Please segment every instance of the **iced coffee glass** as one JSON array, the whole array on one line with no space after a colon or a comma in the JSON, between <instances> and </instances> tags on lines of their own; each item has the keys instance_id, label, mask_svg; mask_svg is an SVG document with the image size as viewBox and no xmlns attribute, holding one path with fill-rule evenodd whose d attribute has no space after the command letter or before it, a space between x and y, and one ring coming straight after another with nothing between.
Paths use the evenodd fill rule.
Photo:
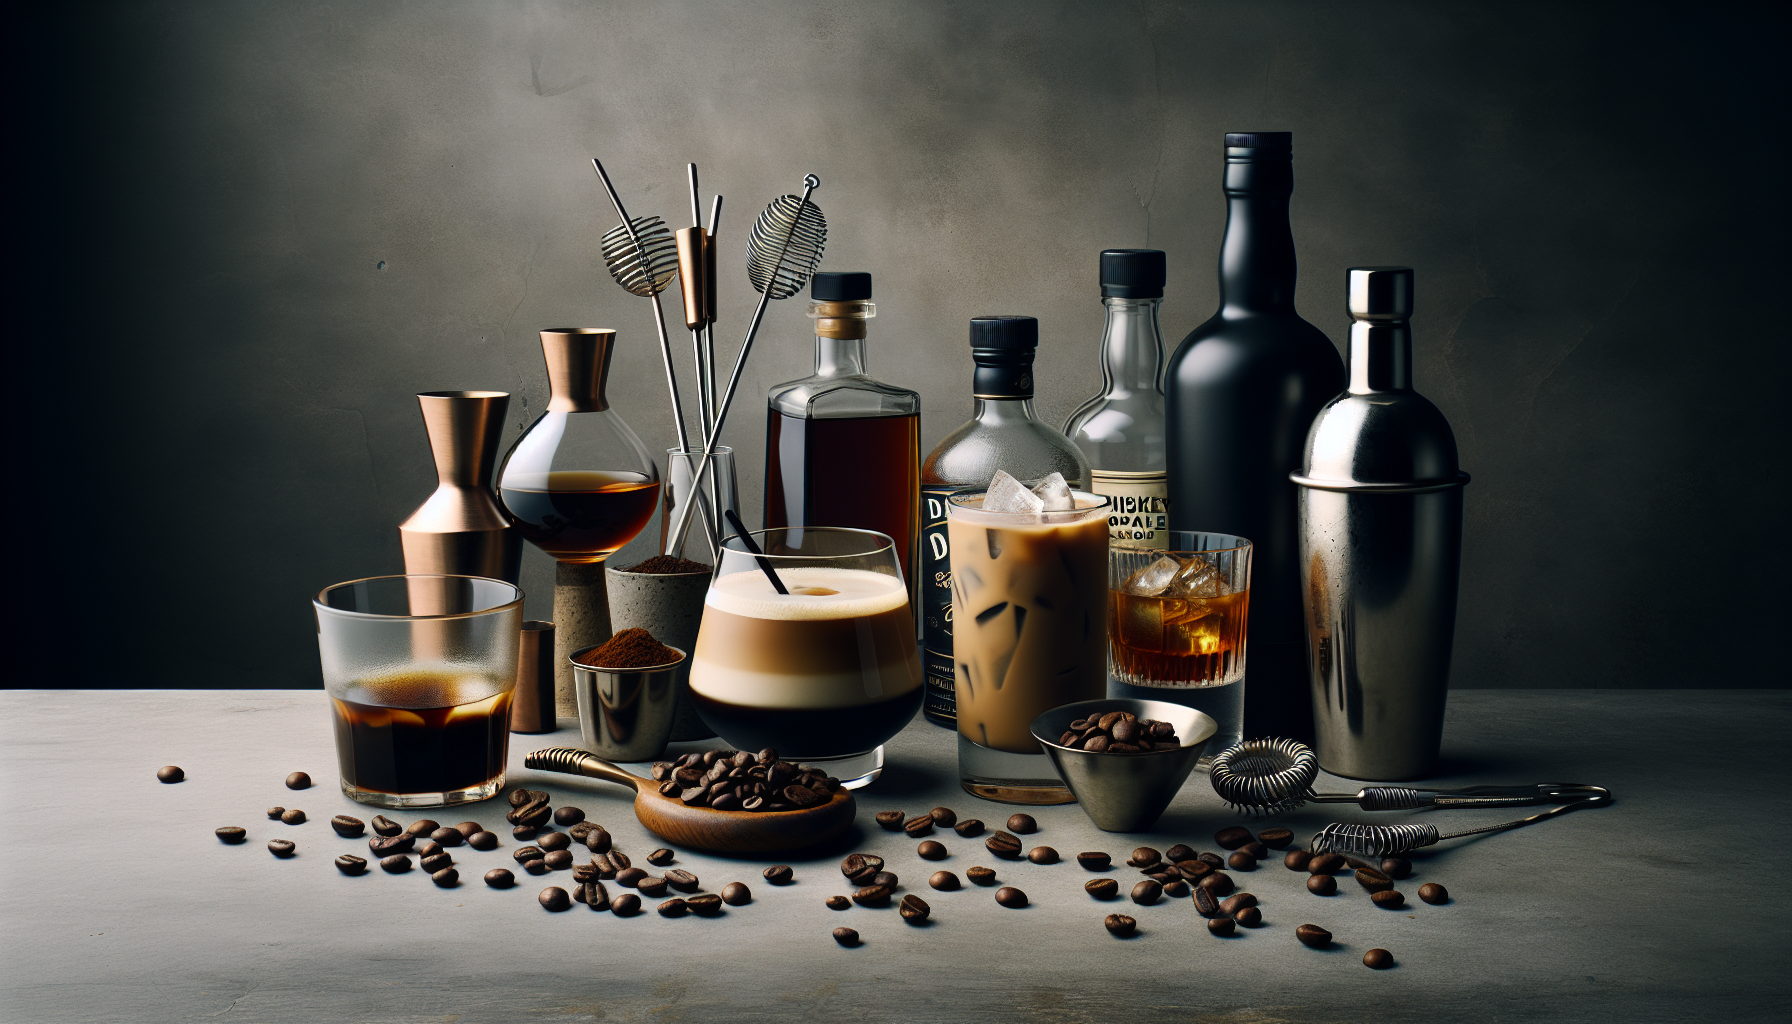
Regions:
<instances>
[{"instance_id":1,"label":"iced coffee glass","mask_svg":"<svg viewBox=\"0 0 1792 1024\"><path fill-rule=\"evenodd\" d=\"M356 580L327 588L314 599L322 673L331 702L343 793L356 801L386 808L442 807L488 799L504 787L510 708L517 673L524 594L514 585L496 579L447 575L406 575Z\"/></svg>"},{"instance_id":2,"label":"iced coffee glass","mask_svg":"<svg viewBox=\"0 0 1792 1024\"><path fill-rule=\"evenodd\" d=\"M921 669L906 588L893 540L880 532L839 528L778 528L750 534L764 554L756 557L737 535L723 544L712 579L691 664L690 687L694 706L707 725L732 747L745 750L775 749L780 758L821 769L853 789L877 779L883 764L883 745L911 720L922 700ZM779 593L766 569L775 574L787 593Z\"/></svg>"},{"instance_id":3,"label":"iced coffee glass","mask_svg":"<svg viewBox=\"0 0 1792 1024\"><path fill-rule=\"evenodd\" d=\"M955 492L948 498L960 783L967 792L988 799L1027 805L1075 802L1029 730L1030 723L1040 714L1059 705L1105 697L1106 683L1105 614L1110 497L1072 490L1069 510L1012 512L985 511L986 488Z\"/></svg>"},{"instance_id":4,"label":"iced coffee glass","mask_svg":"<svg viewBox=\"0 0 1792 1024\"><path fill-rule=\"evenodd\" d=\"M1109 696L1170 702L1203 711L1219 725L1197 764L1206 765L1214 755L1242 740L1246 645L1252 542L1232 535L1173 530L1167 535L1168 551L1116 547L1110 551L1108 578Z\"/></svg>"}]
</instances>

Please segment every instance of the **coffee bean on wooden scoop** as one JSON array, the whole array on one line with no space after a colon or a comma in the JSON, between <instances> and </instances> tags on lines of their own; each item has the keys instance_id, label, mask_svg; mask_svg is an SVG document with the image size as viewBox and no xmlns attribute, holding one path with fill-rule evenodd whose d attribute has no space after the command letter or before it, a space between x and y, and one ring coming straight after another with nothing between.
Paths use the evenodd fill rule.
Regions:
<instances>
[{"instance_id":1,"label":"coffee bean on wooden scoop","mask_svg":"<svg viewBox=\"0 0 1792 1024\"><path fill-rule=\"evenodd\" d=\"M723 887L720 893L720 899L731 906L741 906L750 903L752 899L750 889L744 883L736 882L730 882Z\"/></svg>"},{"instance_id":2,"label":"coffee bean on wooden scoop","mask_svg":"<svg viewBox=\"0 0 1792 1024\"><path fill-rule=\"evenodd\" d=\"M538 901L543 908L551 912L560 912L571 908L572 902L568 893L565 889L555 886L551 886L542 890L538 896Z\"/></svg>"},{"instance_id":3,"label":"coffee bean on wooden scoop","mask_svg":"<svg viewBox=\"0 0 1792 1024\"><path fill-rule=\"evenodd\" d=\"M365 830L365 823L360 819L347 815L337 815L332 818L330 823L334 831L340 836L347 838L356 838L362 836Z\"/></svg>"},{"instance_id":4,"label":"coffee bean on wooden scoop","mask_svg":"<svg viewBox=\"0 0 1792 1024\"><path fill-rule=\"evenodd\" d=\"M1449 902L1450 898L1448 891L1443 885L1436 883L1426 883L1419 888L1419 897L1423 902L1433 905L1439 905Z\"/></svg>"},{"instance_id":5,"label":"coffee bean on wooden scoop","mask_svg":"<svg viewBox=\"0 0 1792 1024\"><path fill-rule=\"evenodd\" d=\"M159 781L165 784L171 784L181 782L186 778L182 767L170 765L157 769L156 776Z\"/></svg>"},{"instance_id":6,"label":"coffee bean on wooden scoop","mask_svg":"<svg viewBox=\"0 0 1792 1024\"><path fill-rule=\"evenodd\" d=\"M1253 871L1257 865L1257 860L1242 849L1231 854L1227 859L1228 866L1234 870L1243 871Z\"/></svg>"},{"instance_id":7,"label":"coffee bean on wooden scoop","mask_svg":"<svg viewBox=\"0 0 1792 1024\"><path fill-rule=\"evenodd\" d=\"M376 815L371 821L371 826L377 835L385 837L395 836L403 832L403 827L397 822L382 815Z\"/></svg>"},{"instance_id":8,"label":"coffee bean on wooden scoop","mask_svg":"<svg viewBox=\"0 0 1792 1024\"><path fill-rule=\"evenodd\" d=\"M1039 846L1029 851L1027 855L1028 860L1035 864L1044 865L1057 863L1060 859L1056 850L1048 846Z\"/></svg>"},{"instance_id":9,"label":"coffee bean on wooden scoop","mask_svg":"<svg viewBox=\"0 0 1792 1024\"><path fill-rule=\"evenodd\" d=\"M953 827L954 832L962 837L969 838L982 834L986 826L978 819L972 818L959 821Z\"/></svg>"},{"instance_id":10,"label":"coffee bean on wooden scoop","mask_svg":"<svg viewBox=\"0 0 1792 1024\"><path fill-rule=\"evenodd\" d=\"M503 868L495 868L486 872L483 877L485 884L491 888L505 889L514 886L515 878L512 872Z\"/></svg>"},{"instance_id":11,"label":"coffee bean on wooden scoop","mask_svg":"<svg viewBox=\"0 0 1792 1024\"><path fill-rule=\"evenodd\" d=\"M1323 949L1330 945L1332 938L1332 933L1316 925L1310 924L1302 924L1296 930L1296 936L1299 941L1310 948Z\"/></svg>"},{"instance_id":12,"label":"coffee bean on wooden scoop","mask_svg":"<svg viewBox=\"0 0 1792 1024\"><path fill-rule=\"evenodd\" d=\"M1136 884L1131 891L1130 898L1134 903L1141 905L1151 905L1158 901L1162 893L1162 884L1152 879L1145 879Z\"/></svg>"},{"instance_id":13,"label":"coffee bean on wooden scoop","mask_svg":"<svg viewBox=\"0 0 1792 1024\"><path fill-rule=\"evenodd\" d=\"M1207 927L1210 933L1219 937L1229 937L1236 933L1236 922L1230 917L1212 917L1207 922Z\"/></svg>"},{"instance_id":14,"label":"coffee bean on wooden scoop","mask_svg":"<svg viewBox=\"0 0 1792 1024\"><path fill-rule=\"evenodd\" d=\"M1090 879L1084 886L1086 892L1092 897L1099 900L1111 900L1117 896L1119 887L1117 881L1110 877Z\"/></svg>"},{"instance_id":15,"label":"coffee bean on wooden scoop","mask_svg":"<svg viewBox=\"0 0 1792 1024\"><path fill-rule=\"evenodd\" d=\"M286 777L285 784L288 789L295 790L301 790L309 788L312 784L311 776L304 772L293 772Z\"/></svg>"},{"instance_id":16,"label":"coffee bean on wooden scoop","mask_svg":"<svg viewBox=\"0 0 1792 1024\"><path fill-rule=\"evenodd\" d=\"M936 872L929 876L928 883L934 889L940 891L954 891L960 889L960 883L957 875L950 871L941 870Z\"/></svg>"},{"instance_id":17,"label":"coffee bean on wooden scoop","mask_svg":"<svg viewBox=\"0 0 1792 1024\"><path fill-rule=\"evenodd\" d=\"M645 858L647 862L656 866L663 866L671 864L675 858L674 852L670 849L660 848L649 853Z\"/></svg>"},{"instance_id":18,"label":"coffee bean on wooden scoop","mask_svg":"<svg viewBox=\"0 0 1792 1024\"><path fill-rule=\"evenodd\" d=\"M266 814L270 820L279 820L285 812L286 808L279 806L268 807Z\"/></svg>"},{"instance_id":19,"label":"coffee bean on wooden scoop","mask_svg":"<svg viewBox=\"0 0 1792 1024\"><path fill-rule=\"evenodd\" d=\"M296 825L304 823L307 819L306 813L300 809L294 808L284 811L280 816L280 820L287 825Z\"/></svg>"},{"instance_id":20,"label":"coffee bean on wooden scoop","mask_svg":"<svg viewBox=\"0 0 1792 1024\"><path fill-rule=\"evenodd\" d=\"M852 902L847 896L836 895L828 898L825 903L828 908L833 910L840 911L850 909Z\"/></svg>"},{"instance_id":21,"label":"coffee bean on wooden scoop","mask_svg":"<svg viewBox=\"0 0 1792 1024\"><path fill-rule=\"evenodd\" d=\"M945 859L950 853L943 844L933 840L926 840L919 844L917 850L918 855L924 859L933 860Z\"/></svg>"},{"instance_id":22,"label":"coffee bean on wooden scoop","mask_svg":"<svg viewBox=\"0 0 1792 1024\"><path fill-rule=\"evenodd\" d=\"M906 821L903 827L905 831L912 839L931 834L934 830L935 823L931 815L920 815Z\"/></svg>"},{"instance_id":23,"label":"coffee bean on wooden scoop","mask_svg":"<svg viewBox=\"0 0 1792 1024\"><path fill-rule=\"evenodd\" d=\"M457 847L465 844L465 837L457 828L443 827L430 832L430 840L444 847Z\"/></svg>"},{"instance_id":24,"label":"coffee bean on wooden scoop","mask_svg":"<svg viewBox=\"0 0 1792 1024\"><path fill-rule=\"evenodd\" d=\"M452 865L453 861L452 857L444 852L420 859L420 866L424 871L432 873Z\"/></svg>"},{"instance_id":25,"label":"coffee bean on wooden scoop","mask_svg":"<svg viewBox=\"0 0 1792 1024\"><path fill-rule=\"evenodd\" d=\"M1027 907L1028 898L1022 890L1012 887L1002 887L995 892L995 900L1001 906L1012 909Z\"/></svg>"},{"instance_id":26,"label":"coffee bean on wooden scoop","mask_svg":"<svg viewBox=\"0 0 1792 1024\"><path fill-rule=\"evenodd\" d=\"M1263 829L1258 831L1257 836L1258 840L1271 849L1279 850L1287 848L1293 842L1294 834L1290 829L1277 827Z\"/></svg>"},{"instance_id":27,"label":"coffee bean on wooden scoop","mask_svg":"<svg viewBox=\"0 0 1792 1024\"><path fill-rule=\"evenodd\" d=\"M215 833L221 842L228 845L242 844L246 838L246 830L241 827L233 826L216 828Z\"/></svg>"},{"instance_id":28,"label":"coffee bean on wooden scoop","mask_svg":"<svg viewBox=\"0 0 1792 1024\"><path fill-rule=\"evenodd\" d=\"M1214 917L1220 913L1219 898L1215 896L1208 890L1196 887L1192 895L1194 905L1198 913L1205 917Z\"/></svg>"},{"instance_id":29,"label":"coffee bean on wooden scoop","mask_svg":"<svg viewBox=\"0 0 1792 1024\"><path fill-rule=\"evenodd\" d=\"M639 897L631 893L626 893L616 896L611 902L610 908L613 914L620 917L627 917L632 916L640 912L641 904Z\"/></svg>"},{"instance_id":30,"label":"coffee bean on wooden scoop","mask_svg":"<svg viewBox=\"0 0 1792 1024\"><path fill-rule=\"evenodd\" d=\"M335 858L335 865L341 873L352 876L364 873L367 867L367 859L351 854L343 854Z\"/></svg>"},{"instance_id":31,"label":"coffee bean on wooden scoop","mask_svg":"<svg viewBox=\"0 0 1792 1024\"><path fill-rule=\"evenodd\" d=\"M875 818L878 824L887 831L897 831L902 830L906 819L904 812L897 810L877 812Z\"/></svg>"},{"instance_id":32,"label":"coffee bean on wooden scoop","mask_svg":"<svg viewBox=\"0 0 1792 1024\"><path fill-rule=\"evenodd\" d=\"M1393 889L1374 891L1371 896L1372 901L1379 907L1390 910L1399 909L1405 905L1405 899L1402 893Z\"/></svg>"},{"instance_id":33,"label":"coffee bean on wooden scoop","mask_svg":"<svg viewBox=\"0 0 1792 1024\"><path fill-rule=\"evenodd\" d=\"M948 807L941 806L931 809L930 815L937 826L941 828L947 828L954 827L958 819L955 811Z\"/></svg>"},{"instance_id":34,"label":"coffee bean on wooden scoop","mask_svg":"<svg viewBox=\"0 0 1792 1024\"><path fill-rule=\"evenodd\" d=\"M1217 897L1224 897L1232 893L1235 888L1233 880L1225 873L1216 871L1204 877L1196 884L1201 888L1208 890Z\"/></svg>"},{"instance_id":35,"label":"coffee bean on wooden scoop","mask_svg":"<svg viewBox=\"0 0 1792 1024\"><path fill-rule=\"evenodd\" d=\"M1355 872L1356 881L1366 890L1373 893L1389 890L1393 888L1393 881L1378 870L1363 868Z\"/></svg>"},{"instance_id":36,"label":"coffee bean on wooden scoop","mask_svg":"<svg viewBox=\"0 0 1792 1024\"><path fill-rule=\"evenodd\" d=\"M1337 891L1337 884L1333 875L1310 875L1306 883L1306 887L1310 893L1321 896L1333 896Z\"/></svg>"},{"instance_id":37,"label":"coffee bean on wooden scoop","mask_svg":"<svg viewBox=\"0 0 1792 1024\"><path fill-rule=\"evenodd\" d=\"M1105 871L1111 866L1111 856L1105 852L1091 851L1078 853L1076 859L1079 865L1090 871Z\"/></svg>"},{"instance_id":38,"label":"coffee bean on wooden scoop","mask_svg":"<svg viewBox=\"0 0 1792 1024\"><path fill-rule=\"evenodd\" d=\"M489 831L478 831L467 837L467 845L476 850L483 851L489 851L496 848L499 844L499 839L497 835Z\"/></svg>"},{"instance_id":39,"label":"coffee bean on wooden scoop","mask_svg":"<svg viewBox=\"0 0 1792 1024\"><path fill-rule=\"evenodd\" d=\"M992 854L1007 859L1019 859L1021 851L1021 844L1015 836L1003 831L997 831L989 836L985 843L986 847Z\"/></svg>"},{"instance_id":40,"label":"coffee bean on wooden scoop","mask_svg":"<svg viewBox=\"0 0 1792 1024\"><path fill-rule=\"evenodd\" d=\"M1347 865L1344 857L1338 853L1328 852L1314 855L1309 862L1307 870L1313 874L1334 874L1344 869Z\"/></svg>"},{"instance_id":41,"label":"coffee bean on wooden scoop","mask_svg":"<svg viewBox=\"0 0 1792 1024\"><path fill-rule=\"evenodd\" d=\"M839 945L847 947L857 946L860 942L860 937L857 931L849 927L838 927L832 930L833 937Z\"/></svg>"},{"instance_id":42,"label":"coffee bean on wooden scoop","mask_svg":"<svg viewBox=\"0 0 1792 1024\"><path fill-rule=\"evenodd\" d=\"M573 806L562 806L554 810L552 817L555 823L563 827L575 825L585 820L585 812L580 808Z\"/></svg>"},{"instance_id":43,"label":"coffee bean on wooden scoop","mask_svg":"<svg viewBox=\"0 0 1792 1024\"><path fill-rule=\"evenodd\" d=\"M1307 871L1313 855L1309 851L1301 850L1292 850L1285 855L1283 862L1285 867L1293 871Z\"/></svg>"},{"instance_id":44,"label":"coffee bean on wooden scoop","mask_svg":"<svg viewBox=\"0 0 1792 1024\"><path fill-rule=\"evenodd\" d=\"M1392 879L1404 879L1412 875L1412 865L1409 859L1398 857L1383 858L1380 864L1380 871Z\"/></svg>"},{"instance_id":45,"label":"coffee bean on wooden scoop","mask_svg":"<svg viewBox=\"0 0 1792 1024\"><path fill-rule=\"evenodd\" d=\"M921 897L912 894L906 896L901 900L898 908L901 917L907 922L914 925L920 925L926 921L930 913L930 907Z\"/></svg>"},{"instance_id":46,"label":"coffee bean on wooden scoop","mask_svg":"<svg viewBox=\"0 0 1792 1024\"><path fill-rule=\"evenodd\" d=\"M401 854L383 857L379 862L382 870L392 874L398 874L410 871L412 867L411 857Z\"/></svg>"},{"instance_id":47,"label":"coffee bean on wooden scoop","mask_svg":"<svg viewBox=\"0 0 1792 1024\"><path fill-rule=\"evenodd\" d=\"M1171 881L1163 883L1163 892L1166 897L1179 899L1188 896L1191 888L1186 880L1176 879Z\"/></svg>"},{"instance_id":48,"label":"coffee bean on wooden scoop","mask_svg":"<svg viewBox=\"0 0 1792 1024\"><path fill-rule=\"evenodd\" d=\"M287 858L293 856L296 850L296 844L290 841L282 839L275 839L268 842L268 849L277 858Z\"/></svg>"},{"instance_id":49,"label":"coffee bean on wooden scoop","mask_svg":"<svg viewBox=\"0 0 1792 1024\"><path fill-rule=\"evenodd\" d=\"M1229 851L1236 850L1254 839L1250 829L1240 826L1231 826L1220 830L1214 834L1214 841L1222 848Z\"/></svg>"},{"instance_id":50,"label":"coffee bean on wooden scoop","mask_svg":"<svg viewBox=\"0 0 1792 1024\"><path fill-rule=\"evenodd\" d=\"M996 874L994 870L983 866L973 866L966 871L966 876L972 883L982 886L994 885L996 879Z\"/></svg>"},{"instance_id":51,"label":"coffee bean on wooden scoop","mask_svg":"<svg viewBox=\"0 0 1792 1024\"><path fill-rule=\"evenodd\" d=\"M1379 947L1370 949L1364 954L1363 961L1365 966L1372 969L1381 970L1391 967L1394 963L1392 955L1388 950Z\"/></svg>"},{"instance_id":52,"label":"coffee bean on wooden scoop","mask_svg":"<svg viewBox=\"0 0 1792 1024\"><path fill-rule=\"evenodd\" d=\"M1162 855L1158 850L1148 847L1141 847L1134 850L1131 856L1126 863L1130 866L1143 869L1151 868L1162 861Z\"/></svg>"},{"instance_id":53,"label":"coffee bean on wooden scoop","mask_svg":"<svg viewBox=\"0 0 1792 1024\"><path fill-rule=\"evenodd\" d=\"M1016 813L1007 820L1007 829L1013 833L1022 834L1031 834L1038 830L1037 822L1033 816L1023 813Z\"/></svg>"},{"instance_id":54,"label":"coffee bean on wooden scoop","mask_svg":"<svg viewBox=\"0 0 1792 1024\"><path fill-rule=\"evenodd\" d=\"M1104 926L1109 933L1120 938L1124 938L1132 936L1136 933L1137 927L1136 919L1130 916L1121 914L1110 914L1104 920Z\"/></svg>"},{"instance_id":55,"label":"coffee bean on wooden scoop","mask_svg":"<svg viewBox=\"0 0 1792 1024\"><path fill-rule=\"evenodd\" d=\"M794 876L793 869L788 865L774 865L764 870L763 875L770 884L779 886L791 884Z\"/></svg>"}]
</instances>

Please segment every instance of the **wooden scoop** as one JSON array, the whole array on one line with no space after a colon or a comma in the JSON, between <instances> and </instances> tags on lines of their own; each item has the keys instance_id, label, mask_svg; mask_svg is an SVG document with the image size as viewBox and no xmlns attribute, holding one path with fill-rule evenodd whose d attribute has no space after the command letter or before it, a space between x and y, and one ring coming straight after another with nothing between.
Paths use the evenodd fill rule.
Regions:
<instances>
[{"instance_id":1,"label":"wooden scoop","mask_svg":"<svg viewBox=\"0 0 1792 1024\"><path fill-rule=\"evenodd\" d=\"M583 749L560 747L534 751L523 762L530 769L585 776L631 787L635 792L634 809L641 824L656 835L679 846L722 853L754 854L779 852L807 847L838 836L853 824L857 803L849 791L836 792L828 801L805 809L773 812L734 811L688 806L678 799L660 795L657 784L634 775Z\"/></svg>"}]
</instances>

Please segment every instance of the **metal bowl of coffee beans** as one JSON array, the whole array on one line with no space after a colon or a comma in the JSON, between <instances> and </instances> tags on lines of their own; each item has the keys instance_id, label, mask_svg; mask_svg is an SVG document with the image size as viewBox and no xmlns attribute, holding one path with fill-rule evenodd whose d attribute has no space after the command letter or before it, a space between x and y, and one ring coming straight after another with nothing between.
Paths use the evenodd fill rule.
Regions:
<instances>
[{"instance_id":1,"label":"metal bowl of coffee beans","mask_svg":"<svg viewBox=\"0 0 1792 1024\"><path fill-rule=\"evenodd\" d=\"M1110 832L1140 832L1154 825L1191 773L1218 724L1211 717L1193 709L1163 702L1123 699L1110 699L1070 703L1043 713L1031 723L1031 731L1096 827Z\"/></svg>"}]
</instances>

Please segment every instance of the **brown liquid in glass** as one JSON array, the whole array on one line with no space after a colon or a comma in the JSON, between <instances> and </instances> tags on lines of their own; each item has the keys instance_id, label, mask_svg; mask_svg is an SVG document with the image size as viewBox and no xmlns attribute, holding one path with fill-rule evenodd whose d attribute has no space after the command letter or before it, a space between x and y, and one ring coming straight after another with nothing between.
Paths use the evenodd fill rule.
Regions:
<instances>
[{"instance_id":1,"label":"brown liquid in glass","mask_svg":"<svg viewBox=\"0 0 1792 1024\"><path fill-rule=\"evenodd\" d=\"M522 536L561 562L598 563L634 538L654 515L660 483L633 472L550 471L546 490L514 487L500 487L502 502Z\"/></svg>"},{"instance_id":2,"label":"brown liquid in glass","mask_svg":"<svg viewBox=\"0 0 1792 1024\"><path fill-rule=\"evenodd\" d=\"M505 770L511 690L457 704L461 681L448 673L416 672L377 681L371 688L356 687L356 696L388 701L427 703L435 706L403 707L364 703L332 696L333 716L342 780L352 787L392 794L443 793L475 787L491 781ZM477 688L489 693L489 684Z\"/></svg>"},{"instance_id":3,"label":"brown liquid in glass","mask_svg":"<svg viewBox=\"0 0 1792 1024\"><path fill-rule=\"evenodd\" d=\"M911 555L919 526L919 421L917 415L847 418L800 418L768 408L765 516L766 529L795 526L844 527L879 531L893 538L905 580L912 580Z\"/></svg>"}]
</instances>

